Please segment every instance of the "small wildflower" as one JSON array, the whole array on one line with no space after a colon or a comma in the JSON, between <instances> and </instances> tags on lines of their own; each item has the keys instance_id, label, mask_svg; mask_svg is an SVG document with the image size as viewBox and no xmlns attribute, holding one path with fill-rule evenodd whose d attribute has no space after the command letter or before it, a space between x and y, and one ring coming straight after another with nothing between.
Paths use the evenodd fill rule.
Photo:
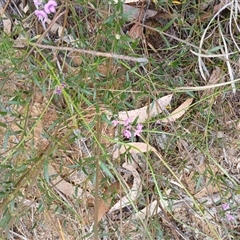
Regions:
<instances>
[{"instance_id":1,"label":"small wildflower","mask_svg":"<svg viewBox=\"0 0 240 240\"><path fill-rule=\"evenodd\" d=\"M128 124L131 124L132 120L131 118L127 118L124 122L124 126L126 127L130 125Z\"/></svg>"},{"instance_id":2,"label":"small wildflower","mask_svg":"<svg viewBox=\"0 0 240 240\"><path fill-rule=\"evenodd\" d=\"M34 12L37 17L39 21L44 22L45 22L47 18L47 14L42 10L35 10L35 12Z\"/></svg>"},{"instance_id":3,"label":"small wildflower","mask_svg":"<svg viewBox=\"0 0 240 240\"><path fill-rule=\"evenodd\" d=\"M60 86L57 86L55 90L55 94L60 95L62 92L62 88L66 87L66 84L64 83L62 83L60 88Z\"/></svg>"},{"instance_id":4,"label":"small wildflower","mask_svg":"<svg viewBox=\"0 0 240 240\"><path fill-rule=\"evenodd\" d=\"M116 34L115 37L118 41L121 37L121 35L120 34Z\"/></svg>"},{"instance_id":5,"label":"small wildflower","mask_svg":"<svg viewBox=\"0 0 240 240\"><path fill-rule=\"evenodd\" d=\"M131 138L132 135L130 131L126 129L123 131L123 135L127 138L129 138L127 139Z\"/></svg>"},{"instance_id":6,"label":"small wildflower","mask_svg":"<svg viewBox=\"0 0 240 240\"><path fill-rule=\"evenodd\" d=\"M223 206L222 207L224 211L228 210L229 208L229 203L225 203L221 205Z\"/></svg>"},{"instance_id":7,"label":"small wildflower","mask_svg":"<svg viewBox=\"0 0 240 240\"><path fill-rule=\"evenodd\" d=\"M225 203L223 205L222 203L222 208L225 212L226 211L230 209L229 203ZM230 221L234 220L234 217L230 214L228 213L230 212L229 210L226 214L227 219Z\"/></svg>"},{"instance_id":8,"label":"small wildflower","mask_svg":"<svg viewBox=\"0 0 240 240\"><path fill-rule=\"evenodd\" d=\"M50 0L46 5L45 3L44 10L47 14L48 14L56 12L56 10L57 2L53 0Z\"/></svg>"},{"instance_id":9,"label":"small wildflower","mask_svg":"<svg viewBox=\"0 0 240 240\"><path fill-rule=\"evenodd\" d=\"M57 86L55 90L55 94L60 95L62 92L61 88L58 86Z\"/></svg>"},{"instance_id":10,"label":"small wildflower","mask_svg":"<svg viewBox=\"0 0 240 240\"><path fill-rule=\"evenodd\" d=\"M141 134L142 132L143 125L139 123L138 122L137 129L134 134L134 136L140 136L140 132Z\"/></svg>"},{"instance_id":11,"label":"small wildflower","mask_svg":"<svg viewBox=\"0 0 240 240\"><path fill-rule=\"evenodd\" d=\"M226 214L227 219L230 221L234 220L234 217L231 215L230 214Z\"/></svg>"},{"instance_id":12,"label":"small wildflower","mask_svg":"<svg viewBox=\"0 0 240 240\"><path fill-rule=\"evenodd\" d=\"M161 124L161 122L162 121L158 120L157 119L156 124Z\"/></svg>"},{"instance_id":13,"label":"small wildflower","mask_svg":"<svg viewBox=\"0 0 240 240\"><path fill-rule=\"evenodd\" d=\"M113 120L112 122L114 127L116 127L119 123L119 121L117 120Z\"/></svg>"}]
</instances>

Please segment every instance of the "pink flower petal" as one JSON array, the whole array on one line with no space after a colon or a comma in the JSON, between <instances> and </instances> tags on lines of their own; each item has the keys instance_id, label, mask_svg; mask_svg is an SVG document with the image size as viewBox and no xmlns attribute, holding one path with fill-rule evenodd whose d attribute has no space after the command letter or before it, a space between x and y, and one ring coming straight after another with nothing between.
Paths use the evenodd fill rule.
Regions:
<instances>
[{"instance_id":1,"label":"pink flower petal","mask_svg":"<svg viewBox=\"0 0 240 240\"><path fill-rule=\"evenodd\" d=\"M230 214L226 214L227 219L230 221L234 220L234 217L231 215Z\"/></svg>"},{"instance_id":2,"label":"pink flower petal","mask_svg":"<svg viewBox=\"0 0 240 240\"><path fill-rule=\"evenodd\" d=\"M35 10L35 12L34 12L37 17L39 21L44 22L45 22L47 18L47 14L42 10Z\"/></svg>"},{"instance_id":3,"label":"pink flower petal","mask_svg":"<svg viewBox=\"0 0 240 240\"><path fill-rule=\"evenodd\" d=\"M57 2L53 0L50 0L46 5L45 3L44 10L47 14L50 14L52 11L52 13L56 12L56 9L55 9L57 5Z\"/></svg>"},{"instance_id":4,"label":"pink flower petal","mask_svg":"<svg viewBox=\"0 0 240 240\"><path fill-rule=\"evenodd\" d=\"M64 87L68 86L64 83L62 83L60 88L60 86L57 86L55 90L55 94L60 95L62 92L62 88L66 88Z\"/></svg>"},{"instance_id":5,"label":"pink flower petal","mask_svg":"<svg viewBox=\"0 0 240 240\"><path fill-rule=\"evenodd\" d=\"M228 210L229 208L229 203L225 203L221 205L223 206L222 207L224 211Z\"/></svg>"},{"instance_id":6,"label":"pink flower petal","mask_svg":"<svg viewBox=\"0 0 240 240\"><path fill-rule=\"evenodd\" d=\"M137 130L135 131L134 136L140 136L140 132L141 134L142 132L143 125L139 123L137 126Z\"/></svg>"},{"instance_id":7,"label":"pink flower petal","mask_svg":"<svg viewBox=\"0 0 240 240\"><path fill-rule=\"evenodd\" d=\"M124 125L125 127L129 125L130 123L131 125L132 119L129 118L124 121Z\"/></svg>"},{"instance_id":8,"label":"pink flower petal","mask_svg":"<svg viewBox=\"0 0 240 240\"><path fill-rule=\"evenodd\" d=\"M139 123L138 122L137 129L137 130L142 131L143 125Z\"/></svg>"},{"instance_id":9,"label":"pink flower petal","mask_svg":"<svg viewBox=\"0 0 240 240\"><path fill-rule=\"evenodd\" d=\"M126 129L123 131L123 135L127 138L129 138L127 139L131 138L132 135L130 131Z\"/></svg>"},{"instance_id":10,"label":"pink flower petal","mask_svg":"<svg viewBox=\"0 0 240 240\"><path fill-rule=\"evenodd\" d=\"M140 133L137 129L134 133L134 136L139 136L140 138L140 135L141 131Z\"/></svg>"},{"instance_id":11,"label":"pink flower petal","mask_svg":"<svg viewBox=\"0 0 240 240\"><path fill-rule=\"evenodd\" d=\"M114 127L116 127L119 123L119 121L117 120L113 120L112 122Z\"/></svg>"}]
</instances>

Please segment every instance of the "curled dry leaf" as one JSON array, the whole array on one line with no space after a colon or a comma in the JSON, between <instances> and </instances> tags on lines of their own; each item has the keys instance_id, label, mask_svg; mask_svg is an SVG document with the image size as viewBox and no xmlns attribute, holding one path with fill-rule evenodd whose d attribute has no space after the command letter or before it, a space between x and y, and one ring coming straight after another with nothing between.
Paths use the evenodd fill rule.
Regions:
<instances>
[{"instance_id":1,"label":"curled dry leaf","mask_svg":"<svg viewBox=\"0 0 240 240\"><path fill-rule=\"evenodd\" d=\"M152 102L150 105L134 110L126 111L128 112L124 111L119 112L118 118L120 123L124 123L125 120L129 119L129 118L133 120L137 118L138 116L137 123L143 123L150 118L152 118L156 116L162 112L169 104L172 98L172 94L169 95L165 96L157 100Z\"/></svg>"},{"instance_id":2,"label":"curled dry leaf","mask_svg":"<svg viewBox=\"0 0 240 240\"><path fill-rule=\"evenodd\" d=\"M132 203L136 201L139 195L142 191L142 184L140 176L138 172L135 167L131 164L127 163L125 163L121 166L124 168L132 172L132 174L134 178L132 187L130 193L129 193L118 201L109 211L109 213L110 213L118 209L120 209L131 204Z\"/></svg>"},{"instance_id":3,"label":"curled dry leaf","mask_svg":"<svg viewBox=\"0 0 240 240\"><path fill-rule=\"evenodd\" d=\"M191 99L188 99L183 103L176 109L166 118L160 121L162 122L169 123L167 122L172 122L184 115L184 114L188 109L193 100L193 98L189 98Z\"/></svg>"}]
</instances>

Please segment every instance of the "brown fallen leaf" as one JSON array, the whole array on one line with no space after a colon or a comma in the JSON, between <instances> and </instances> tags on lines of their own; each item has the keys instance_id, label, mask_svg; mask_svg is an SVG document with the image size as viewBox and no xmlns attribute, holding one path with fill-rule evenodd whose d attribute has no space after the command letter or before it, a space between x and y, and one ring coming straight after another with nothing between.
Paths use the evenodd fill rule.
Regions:
<instances>
[{"instance_id":1,"label":"brown fallen leaf","mask_svg":"<svg viewBox=\"0 0 240 240\"><path fill-rule=\"evenodd\" d=\"M135 23L137 24L134 24L128 33L128 34L132 39L136 39L140 38L143 34L143 28L139 23Z\"/></svg>"},{"instance_id":2,"label":"brown fallen leaf","mask_svg":"<svg viewBox=\"0 0 240 240\"><path fill-rule=\"evenodd\" d=\"M160 11L162 12L158 12L155 16L154 14L153 18L157 19L161 18L160 19L170 20L176 18L177 18L177 14L173 13L171 13L164 11Z\"/></svg>"},{"instance_id":3,"label":"brown fallen leaf","mask_svg":"<svg viewBox=\"0 0 240 240\"><path fill-rule=\"evenodd\" d=\"M161 120L161 122L168 123L168 122L172 122L184 115L185 112L187 111L193 100L193 98L189 98L191 99L188 99L183 103L176 109L167 117L165 119Z\"/></svg>"},{"instance_id":4,"label":"brown fallen leaf","mask_svg":"<svg viewBox=\"0 0 240 240\"><path fill-rule=\"evenodd\" d=\"M144 14L144 5L142 5L142 7L140 9L138 17L136 20L136 22L131 28L128 34L132 39L136 39L142 37L143 35L143 26L141 24Z\"/></svg>"}]
</instances>

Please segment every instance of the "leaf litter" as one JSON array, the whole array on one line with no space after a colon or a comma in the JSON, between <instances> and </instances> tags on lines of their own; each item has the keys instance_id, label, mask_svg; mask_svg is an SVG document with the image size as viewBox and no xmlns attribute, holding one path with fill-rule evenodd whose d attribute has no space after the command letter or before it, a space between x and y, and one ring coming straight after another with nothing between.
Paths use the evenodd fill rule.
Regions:
<instances>
[{"instance_id":1,"label":"leaf litter","mask_svg":"<svg viewBox=\"0 0 240 240\"><path fill-rule=\"evenodd\" d=\"M105 193L105 197L100 199L100 203L98 212L99 216L98 221L102 220L106 214L108 214L137 202L142 190L142 185L141 178L136 169L137 165L128 162L127 158L123 162L122 167L130 172L133 177L133 183L126 196L122 196L119 201L112 205L112 197L106 197L106 191ZM80 186L76 192L76 187L62 178L60 173L55 170L57 165L48 164L48 172L49 176L57 176L51 179L54 188L70 199L78 198L85 199L85 203L83 202L82 208L88 208L89 200L93 199L93 196ZM142 123L152 117L158 116L170 103L172 95L169 95L158 100L157 102L162 108L157 107L157 104L153 107L149 115L149 109L151 105L138 109L127 112L120 112L121 120L122 121L126 120L129 116L136 118L141 112L141 118L137 120ZM160 156L160 153L152 146L146 143L140 142L135 142L131 143L128 143L115 150L112 154L113 161L116 161L122 155L128 153L133 156L133 159L138 159L137 153L145 154L149 152L153 152ZM35 148L41 149L45 147L48 143L46 139L42 137L42 133L47 123L47 125L51 124L54 119L54 109L51 107L43 116L41 120L36 125L33 134L34 142L38 143ZM150 204L146 204L145 208L138 211L133 215L133 219L145 219L157 214L162 211L158 206L157 200L153 200ZM219 187L211 189L209 188L199 190L195 196L200 202L204 202L204 204L208 205L219 200L219 197L207 198L205 197L209 195L209 191L215 194L219 191ZM172 113L166 122L170 121L174 121L183 116L192 102L192 99L188 99L176 109ZM38 118L45 108L41 107L46 104L44 98L39 95L35 98L35 103L32 105L31 118ZM186 204L193 207L193 202L187 196L184 200L174 200L171 207L174 212L182 211L186 206ZM192 182L193 174L186 178L184 178L189 190L195 189L195 183ZM111 188L113 192L119 191L119 183L115 182L109 186L108 191L111 196ZM168 206L168 200L161 203L166 206ZM159 161L162 161L163 157L159 157ZM47 117L49 113L51 118ZM192 183L192 187L188 184ZM92 191L88 186L88 190ZM127 218L126 221L130 221Z\"/></svg>"}]
</instances>

